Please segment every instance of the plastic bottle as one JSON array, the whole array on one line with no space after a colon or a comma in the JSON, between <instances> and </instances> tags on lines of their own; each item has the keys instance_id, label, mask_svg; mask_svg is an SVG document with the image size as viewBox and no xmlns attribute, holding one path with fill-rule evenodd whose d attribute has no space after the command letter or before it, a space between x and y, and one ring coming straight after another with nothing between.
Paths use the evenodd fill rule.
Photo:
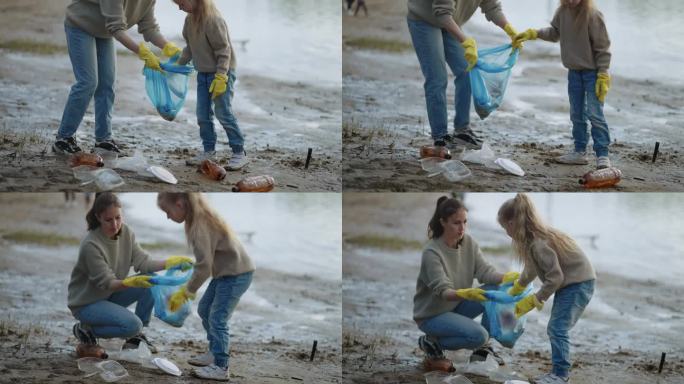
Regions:
<instances>
[{"instance_id":1,"label":"plastic bottle","mask_svg":"<svg viewBox=\"0 0 684 384\"><path fill-rule=\"evenodd\" d=\"M96 167L104 167L104 160L100 155L92 153L79 152L74 154L70 157L69 164L72 168L77 166L86 165Z\"/></svg>"},{"instance_id":2,"label":"plastic bottle","mask_svg":"<svg viewBox=\"0 0 684 384\"><path fill-rule=\"evenodd\" d=\"M223 180L226 176L226 171L224 168L210 160L207 159L202 162L200 167L200 171L210 179L218 181Z\"/></svg>"},{"instance_id":3,"label":"plastic bottle","mask_svg":"<svg viewBox=\"0 0 684 384\"><path fill-rule=\"evenodd\" d=\"M233 192L268 192L274 189L275 183L273 177L269 176L253 176L244 179L238 182L234 188L233 186Z\"/></svg>"},{"instance_id":4,"label":"plastic bottle","mask_svg":"<svg viewBox=\"0 0 684 384\"><path fill-rule=\"evenodd\" d=\"M612 167L593 171L586 173L580 180L579 178L579 183L586 188L601 188L614 186L620 182L622 175L621 171L619 169Z\"/></svg>"},{"instance_id":5,"label":"plastic bottle","mask_svg":"<svg viewBox=\"0 0 684 384\"><path fill-rule=\"evenodd\" d=\"M96 344L88 344L80 343L76 349L76 353L79 358L88 357L92 357L102 359L107 359L108 355L105 351L100 345Z\"/></svg>"},{"instance_id":6,"label":"plastic bottle","mask_svg":"<svg viewBox=\"0 0 684 384\"><path fill-rule=\"evenodd\" d=\"M426 145L421 147L420 152L420 158L434 157L446 159L451 159L452 157L449 149L445 147L441 146L428 146Z\"/></svg>"},{"instance_id":7,"label":"plastic bottle","mask_svg":"<svg viewBox=\"0 0 684 384\"><path fill-rule=\"evenodd\" d=\"M423 363L424 369L426 372L433 371L454 372L455 368L451 360L445 358L439 359L434 359L426 358Z\"/></svg>"}]
</instances>

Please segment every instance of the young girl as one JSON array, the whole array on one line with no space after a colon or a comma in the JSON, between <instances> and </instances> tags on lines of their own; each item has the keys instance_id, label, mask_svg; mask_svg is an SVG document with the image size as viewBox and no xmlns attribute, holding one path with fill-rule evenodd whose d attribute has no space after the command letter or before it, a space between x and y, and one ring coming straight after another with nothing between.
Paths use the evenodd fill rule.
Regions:
<instances>
[{"instance_id":1,"label":"young girl","mask_svg":"<svg viewBox=\"0 0 684 384\"><path fill-rule=\"evenodd\" d=\"M193 251L197 262L192 276L188 283L171 296L168 303L170 310L175 311L186 301L193 298L200 287L208 278L213 277L198 305L198 311L209 342L209 352L189 360L189 364L201 367L193 370L194 374L201 378L225 381L229 379L229 327L228 322L240 299L250 285L255 266L235 234L218 214L209 205L205 198L200 193L159 193L158 198L158 207L166 213L168 218L178 223L184 223L187 240Z\"/></svg>"},{"instance_id":2,"label":"young girl","mask_svg":"<svg viewBox=\"0 0 684 384\"><path fill-rule=\"evenodd\" d=\"M568 334L579 318L593 295L596 275L590 262L574 240L565 234L544 224L537 213L530 198L524 194L519 194L514 198L505 202L498 211L498 222L512 239L518 257L524 266L524 270L514 284L509 293L515 295L522 293L527 285L538 276L543 284L538 291L525 297L516 305L515 312L518 317L535 308L541 310L546 300L555 293L551 315L547 328L552 350L553 371L538 378L533 382L540 384L562 384L568 381L571 364L569 360L570 343Z\"/></svg>"},{"instance_id":3,"label":"young girl","mask_svg":"<svg viewBox=\"0 0 684 384\"><path fill-rule=\"evenodd\" d=\"M238 170L245 166L248 162L244 148L244 138L232 111L231 104L236 76L236 60L226 23L212 0L174 0L179 9L188 13L183 28L183 35L187 45L183 50L177 64L186 65L191 59L198 72L197 79L197 116L204 152L199 154L195 159L187 161L188 165L196 166L204 160L214 158L217 137L214 127L212 101L215 107L216 116L227 134L232 151L232 155L226 168L230 170Z\"/></svg>"},{"instance_id":4,"label":"young girl","mask_svg":"<svg viewBox=\"0 0 684 384\"><path fill-rule=\"evenodd\" d=\"M603 113L603 103L610 87L610 77L608 73L611 59L610 41L602 13L595 6L593 0L562 0L551 23L551 27L537 30L530 29L515 36L515 42L521 43L527 40L540 39L555 42L560 41L562 63L569 70L568 79L568 89L573 127L574 151L557 158L558 163L587 165L586 148L588 143L587 130L587 118L591 123L591 133L593 140L593 148L597 157L597 168L606 168L611 166L608 154L610 139L609 129Z\"/></svg>"}]
</instances>

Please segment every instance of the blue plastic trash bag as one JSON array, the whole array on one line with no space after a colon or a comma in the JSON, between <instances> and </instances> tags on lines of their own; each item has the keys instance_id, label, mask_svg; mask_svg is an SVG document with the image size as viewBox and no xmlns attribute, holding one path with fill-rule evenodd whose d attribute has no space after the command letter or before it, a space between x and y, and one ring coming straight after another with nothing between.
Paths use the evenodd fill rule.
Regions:
<instances>
[{"instance_id":1,"label":"blue plastic trash bag","mask_svg":"<svg viewBox=\"0 0 684 384\"><path fill-rule=\"evenodd\" d=\"M150 288L154 299L154 313L156 317L170 325L177 327L181 327L184 321L190 313L191 309L190 301L185 302L177 312L172 312L168 309L167 304L169 297L179 289L178 286L185 283L190 279L193 270L192 268L184 272L181 270L181 266L177 266L167 270L164 275L156 275L149 279L149 283L155 284Z\"/></svg>"},{"instance_id":2,"label":"blue plastic trash bag","mask_svg":"<svg viewBox=\"0 0 684 384\"><path fill-rule=\"evenodd\" d=\"M146 90L149 98L153 105L161 116L168 121L174 120L176 116L182 108L186 99L188 88L189 77L193 70L193 66L183 66L175 64L180 56L179 55L172 57L169 61L159 64L164 72L160 72L146 67L142 70L145 77Z\"/></svg>"},{"instance_id":3,"label":"blue plastic trash bag","mask_svg":"<svg viewBox=\"0 0 684 384\"><path fill-rule=\"evenodd\" d=\"M480 118L484 119L488 116L501 105L511 73L511 70L517 61L519 53L519 49L513 49L510 43L509 44L478 51L478 62L469 74L475 109Z\"/></svg>"},{"instance_id":4,"label":"blue plastic trash bag","mask_svg":"<svg viewBox=\"0 0 684 384\"><path fill-rule=\"evenodd\" d=\"M515 305L532 291L532 284L528 285L524 292L517 296L512 296L507 293L509 289L513 286L513 283L508 283L500 286L497 290L487 290L484 295L488 300L483 302L484 308L488 318L490 335L498 341L505 347L512 348L524 331L526 315L516 319L515 314Z\"/></svg>"}]
</instances>

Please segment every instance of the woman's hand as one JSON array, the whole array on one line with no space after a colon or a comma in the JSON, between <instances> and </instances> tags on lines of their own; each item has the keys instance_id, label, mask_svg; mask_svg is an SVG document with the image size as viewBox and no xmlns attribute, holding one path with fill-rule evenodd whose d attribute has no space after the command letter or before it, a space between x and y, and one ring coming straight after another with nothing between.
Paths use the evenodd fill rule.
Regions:
<instances>
[{"instance_id":1,"label":"woman's hand","mask_svg":"<svg viewBox=\"0 0 684 384\"><path fill-rule=\"evenodd\" d=\"M534 29L529 29L524 32L518 34L514 37L513 42L513 46L519 45L521 46L523 42L537 39L538 35L536 30Z\"/></svg>"},{"instance_id":2,"label":"woman's hand","mask_svg":"<svg viewBox=\"0 0 684 384\"><path fill-rule=\"evenodd\" d=\"M148 280L152 277L144 274L140 276L132 276L127 278L122 281L122 284L127 287L142 288L149 288L153 286Z\"/></svg>"},{"instance_id":3,"label":"woman's hand","mask_svg":"<svg viewBox=\"0 0 684 384\"><path fill-rule=\"evenodd\" d=\"M504 30L511 39L511 43L514 49L522 49L522 42L516 42L515 38L518 34L518 33L513 26L509 23L507 23L503 28Z\"/></svg>"},{"instance_id":4,"label":"woman's hand","mask_svg":"<svg viewBox=\"0 0 684 384\"><path fill-rule=\"evenodd\" d=\"M149 49L144 43L140 43L138 47L138 54L139 58L145 62L145 67L161 72L162 72L160 65L160 61L158 57L152 53Z\"/></svg>"},{"instance_id":5,"label":"woman's hand","mask_svg":"<svg viewBox=\"0 0 684 384\"><path fill-rule=\"evenodd\" d=\"M478 288L468 288L466 289L459 289L455 291L456 295L466 300L475 301L486 301L486 297L484 296L485 290Z\"/></svg>"},{"instance_id":6,"label":"woman's hand","mask_svg":"<svg viewBox=\"0 0 684 384\"><path fill-rule=\"evenodd\" d=\"M162 52L164 56L171 57L178 55L176 54L181 54L182 50L178 47L172 42L167 42L164 46Z\"/></svg>"},{"instance_id":7,"label":"woman's hand","mask_svg":"<svg viewBox=\"0 0 684 384\"><path fill-rule=\"evenodd\" d=\"M518 302L515 307L515 314L516 318L519 318L535 308L538 310L542 310L544 303L538 300L535 294L530 294Z\"/></svg>"},{"instance_id":8,"label":"woman's hand","mask_svg":"<svg viewBox=\"0 0 684 384\"><path fill-rule=\"evenodd\" d=\"M469 72L477 63L478 58L477 45L474 39L471 37L466 39L466 40L462 42L462 46L465 51L464 55L468 65L466 72Z\"/></svg>"},{"instance_id":9,"label":"woman's hand","mask_svg":"<svg viewBox=\"0 0 684 384\"><path fill-rule=\"evenodd\" d=\"M186 301L191 300L195 298L195 294L191 293L187 291L186 286L181 286L179 290L174 293L169 299L167 305L171 312L175 312L180 309L180 308Z\"/></svg>"}]
</instances>

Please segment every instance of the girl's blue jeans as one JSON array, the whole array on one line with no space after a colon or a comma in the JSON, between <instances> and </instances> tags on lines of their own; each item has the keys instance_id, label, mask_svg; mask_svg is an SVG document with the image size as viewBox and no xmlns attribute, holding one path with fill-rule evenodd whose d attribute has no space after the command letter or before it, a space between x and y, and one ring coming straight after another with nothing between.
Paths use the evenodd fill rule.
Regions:
<instances>
[{"instance_id":1,"label":"girl's blue jeans","mask_svg":"<svg viewBox=\"0 0 684 384\"><path fill-rule=\"evenodd\" d=\"M58 140L74 136L85 114L91 99L95 98L95 141L103 141L111 138L111 118L115 96L114 86L116 74L116 53L113 38L97 38L77 28L65 26L65 30L68 50L76 82L71 88L57 135Z\"/></svg>"},{"instance_id":2,"label":"girl's blue jeans","mask_svg":"<svg viewBox=\"0 0 684 384\"><path fill-rule=\"evenodd\" d=\"M231 105L236 77L234 71L230 70L228 76L227 92L217 98L212 100L212 95L209 91L211 84L215 77L215 73L211 73L201 72L197 74L197 102L196 111L203 147L205 152L215 151L217 139L217 135L214 128L214 115L217 118L227 134L230 146L233 153L240 154L244 153L244 138L237 121L232 111Z\"/></svg>"},{"instance_id":3,"label":"girl's blue jeans","mask_svg":"<svg viewBox=\"0 0 684 384\"><path fill-rule=\"evenodd\" d=\"M202 320L202 324L206 332L210 350L214 357L214 362L217 366L225 368L229 366L229 345L230 341L229 328L229 321L242 295L244 294L251 284L253 272L248 272L234 276L226 276L212 279L206 291L198 304L198 314Z\"/></svg>"},{"instance_id":4,"label":"girl's blue jeans","mask_svg":"<svg viewBox=\"0 0 684 384\"><path fill-rule=\"evenodd\" d=\"M137 335L141 332L143 327L148 325L154 305L154 300L150 290L143 288L127 288L113 294L106 300L101 300L83 307L76 311L75 316L81 323L93 332L97 338L129 338ZM134 314L126 308L137 301Z\"/></svg>"},{"instance_id":5,"label":"girl's blue jeans","mask_svg":"<svg viewBox=\"0 0 684 384\"><path fill-rule=\"evenodd\" d=\"M585 152L588 144L588 126L587 121L591 122L591 134L593 141L593 148L597 157L602 156L608 156L608 147L610 143L610 135L608 126L603 113L603 104L598 100L595 89L597 77L597 70L569 70L568 77L568 91L570 103L570 111L573 128L572 133L576 152Z\"/></svg>"},{"instance_id":6,"label":"girl's blue jeans","mask_svg":"<svg viewBox=\"0 0 684 384\"><path fill-rule=\"evenodd\" d=\"M469 76L466 70L468 65L464 55L464 50L460 43L445 30L436 27L426 22L408 18L407 22L412 41L425 79L424 86L427 111L433 140L441 140L448 132L447 89L448 81L447 64L455 77L455 107L454 130L466 129L470 122L470 113L472 94Z\"/></svg>"},{"instance_id":7,"label":"girl's blue jeans","mask_svg":"<svg viewBox=\"0 0 684 384\"><path fill-rule=\"evenodd\" d=\"M569 376L569 371L571 366L570 359L570 351L569 332L576 323L593 296L595 284L595 279L583 282L569 285L555 292L550 320L547 326L547 333L551 343L552 355L553 373L560 377L565 378Z\"/></svg>"}]
</instances>

